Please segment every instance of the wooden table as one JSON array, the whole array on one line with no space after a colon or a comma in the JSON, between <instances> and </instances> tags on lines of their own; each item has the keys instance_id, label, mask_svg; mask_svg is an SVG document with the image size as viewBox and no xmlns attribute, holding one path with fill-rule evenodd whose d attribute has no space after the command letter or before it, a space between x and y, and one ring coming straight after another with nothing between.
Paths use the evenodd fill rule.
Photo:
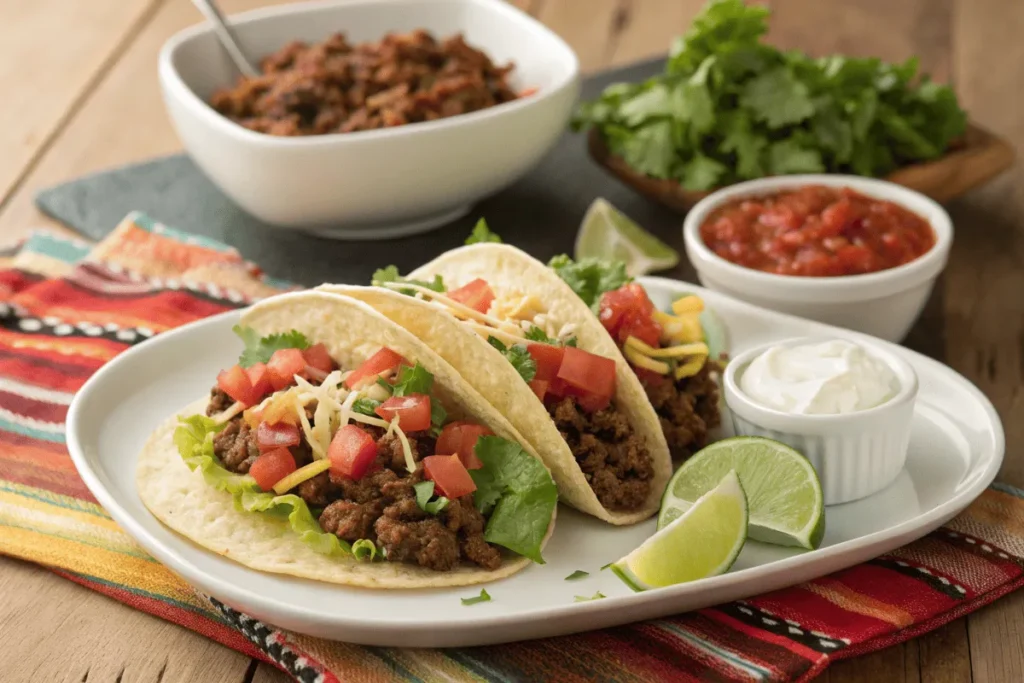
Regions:
<instances>
[{"instance_id":1,"label":"wooden table","mask_svg":"<svg viewBox=\"0 0 1024 683\"><path fill-rule=\"evenodd\" d=\"M200 19L186 0L11 0L0 4L0 94L0 247L37 228L62 229L33 208L33 195L39 188L92 171L179 150L158 95L155 71L157 49L172 33ZM0 559L0 681L146 682L226 681L231 683L285 681L285 675L181 628L129 608L26 563ZM953 80L972 119L1010 139L1024 153L1024 3L1020 0L771 0L774 16L770 39L782 46L823 54L836 51L899 60L915 54L938 80ZM950 206L958 232L943 283L907 344L944 361L979 385L996 405L1007 429L1008 456L1000 478L1024 487L1024 171L1018 166L995 182ZM1024 594L1017 594L923 637L873 655L837 664L821 678L832 682L1009 683L1024 681ZM663 53L699 9L702 0L514 0L560 34L575 48L587 72ZM271 3L266 0L222 0L229 13Z\"/></svg>"}]
</instances>

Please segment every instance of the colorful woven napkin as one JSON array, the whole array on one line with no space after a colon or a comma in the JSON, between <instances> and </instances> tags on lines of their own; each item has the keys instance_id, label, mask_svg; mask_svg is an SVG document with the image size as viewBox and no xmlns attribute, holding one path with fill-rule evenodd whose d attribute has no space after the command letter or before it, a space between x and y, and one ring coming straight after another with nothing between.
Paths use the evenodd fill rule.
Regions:
<instances>
[{"instance_id":1,"label":"colorful woven napkin","mask_svg":"<svg viewBox=\"0 0 1024 683\"><path fill-rule=\"evenodd\" d=\"M832 662L892 645L938 627L1019 587L1024 579L1024 492L995 484L958 518L929 536L876 560L788 589L679 616L590 633L497 646L447 650L391 649L348 645L277 630L197 593L150 557L113 523L79 479L64 445L64 418L73 394L96 369L129 346L175 326L252 302L281 289L228 247L167 228L134 214L97 247L41 235L33 236L15 255L0 259L0 552L43 564L59 574L120 601L196 631L227 646L277 665L300 681L504 681L519 680L648 682L657 681L809 681Z\"/></svg>"}]
</instances>

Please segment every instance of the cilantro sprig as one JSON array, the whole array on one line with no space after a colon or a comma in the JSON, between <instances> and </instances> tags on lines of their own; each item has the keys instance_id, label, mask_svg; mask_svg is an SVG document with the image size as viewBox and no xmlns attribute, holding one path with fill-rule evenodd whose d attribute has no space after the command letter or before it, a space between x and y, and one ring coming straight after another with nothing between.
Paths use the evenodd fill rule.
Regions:
<instances>
[{"instance_id":1,"label":"cilantro sprig","mask_svg":"<svg viewBox=\"0 0 1024 683\"><path fill-rule=\"evenodd\" d=\"M242 367L247 368L258 363L267 363L275 351L293 348L303 350L309 347L309 341L302 333L295 330L273 334L261 337L257 331L250 327L239 325L235 325L231 330L245 343L245 349L239 357L239 363Z\"/></svg>"},{"instance_id":2,"label":"cilantro sprig","mask_svg":"<svg viewBox=\"0 0 1024 683\"><path fill-rule=\"evenodd\" d=\"M634 169L651 177L676 180L689 190L701 190L767 175L826 171L880 177L901 166L938 157L965 133L966 117L953 90L919 74L917 57L901 63L836 55L818 59L797 51L783 51L761 42L768 28L769 9L739 0L714 0L695 18L688 32L674 43L664 73L644 82L609 85L598 99L581 104L572 123L577 130L596 128L610 150Z\"/></svg>"},{"instance_id":3,"label":"cilantro sprig","mask_svg":"<svg viewBox=\"0 0 1024 683\"><path fill-rule=\"evenodd\" d=\"M354 402L352 406L352 410L357 413L373 417L377 417L376 410L381 404L381 402L367 397L359 397Z\"/></svg>"},{"instance_id":4,"label":"cilantro sprig","mask_svg":"<svg viewBox=\"0 0 1024 683\"><path fill-rule=\"evenodd\" d=\"M513 366L525 382L529 382L533 380L536 375L537 368L536 363L525 345L519 344L508 346L493 336L489 336L487 340L489 344L500 352Z\"/></svg>"},{"instance_id":5,"label":"cilantro sprig","mask_svg":"<svg viewBox=\"0 0 1024 683\"><path fill-rule=\"evenodd\" d=\"M503 241L500 236L490 230L488 225L485 219L480 218L474 227L470 235L465 241L466 246L479 243L502 243Z\"/></svg>"},{"instance_id":6,"label":"cilantro sprig","mask_svg":"<svg viewBox=\"0 0 1024 683\"><path fill-rule=\"evenodd\" d=\"M525 331L525 338L530 341L538 342L553 345L557 345L574 347L577 346L577 337L573 336L564 341L555 338L549 337L543 329L535 325L531 325L529 329Z\"/></svg>"}]
</instances>

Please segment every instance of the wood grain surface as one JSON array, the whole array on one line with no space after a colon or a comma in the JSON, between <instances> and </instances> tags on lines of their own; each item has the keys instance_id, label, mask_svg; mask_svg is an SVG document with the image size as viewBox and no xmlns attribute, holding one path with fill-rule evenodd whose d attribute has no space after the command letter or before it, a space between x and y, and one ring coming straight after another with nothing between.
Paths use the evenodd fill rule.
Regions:
<instances>
[{"instance_id":1,"label":"wood grain surface","mask_svg":"<svg viewBox=\"0 0 1024 683\"><path fill-rule=\"evenodd\" d=\"M186 0L8 0L0 2L0 93L0 247L41 228L63 230L33 209L32 197L41 187L99 169L180 149L164 112L155 77L156 55L164 39L200 18ZM176 626L131 609L30 564L0 557L0 681L123 683L206 681L278 683L288 680L283 674ZM781 46L822 54L837 52L899 60L915 54L937 79L953 81L972 119L1010 141L1020 155L1024 149L1024 40L1024 1L1006 0L770 0L774 15L770 39ZM1006 426L1008 455L1000 479L1024 487L1024 172L1020 163L994 182L949 204L957 233L947 271L907 345L942 360L974 382L992 399ZM922 637L874 654L838 663L818 680L833 683L963 683L1016 683L1024 680L1024 595L1018 593ZM701 0L513 0L564 37L579 54L583 68L590 72L662 53L701 7ZM230 13L272 3L266 0L222 0Z\"/></svg>"}]
</instances>

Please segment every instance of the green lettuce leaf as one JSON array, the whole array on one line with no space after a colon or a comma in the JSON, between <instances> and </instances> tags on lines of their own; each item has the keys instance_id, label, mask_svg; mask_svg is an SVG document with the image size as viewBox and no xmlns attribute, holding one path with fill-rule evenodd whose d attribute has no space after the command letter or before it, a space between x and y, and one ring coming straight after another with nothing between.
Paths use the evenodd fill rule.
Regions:
<instances>
[{"instance_id":1,"label":"green lettuce leaf","mask_svg":"<svg viewBox=\"0 0 1024 683\"><path fill-rule=\"evenodd\" d=\"M484 218L480 218L474 227L469 237L465 240L465 244L468 245L479 243L502 243L501 237L490 230Z\"/></svg>"},{"instance_id":2,"label":"green lettuce leaf","mask_svg":"<svg viewBox=\"0 0 1024 683\"><path fill-rule=\"evenodd\" d=\"M446 292L446 287L441 276L436 274L432 281L427 281L405 278L401 277L397 267L393 265L389 265L384 268L376 270L372 276L371 283L376 286L386 283L406 283L421 286L440 293ZM415 290L411 289L400 289L400 293L412 296L416 294Z\"/></svg>"},{"instance_id":3,"label":"green lettuce leaf","mask_svg":"<svg viewBox=\"0 0 1024 683\"><path fill-rule=\"evenodd\" d=\"M434 494L435 484L433 481L421 481L413 486L415 493L417 506L422 510L432 515L436 515L447 507L449 503L449 499L445 497L441 496L432 501L431 500Z\"/></svg>"},{"instance_id":4,"label":"green lettuce leaf","mask_svg":"<svg viewBox=\"0 0 1024 683\"><path fill-rule=\"evenodd\" d=\"M487 541L507 548L538 563L545 563L539 550L557 503L557 492L554 482L543 464L531 456L517 443L495 436L485 436L478 439L474 452L483 464L483 468L469 471L478 489L474 494L474 505L484 514L491 513L483 536Z\"/></svg>"},{"instance_id":5,"label":"green lettuce leaf","mask_svg":"<svg viewBox=\"0 0 1024 683\"><path fill-rule=\"evenodd\" d=\"M633 280L627 275L625 263L616 261L606 261L594 258L584 258L577 262L563 254L552 258L548 264L597 315L602 294L619 288Z\"/></svg>"},{"instance_id":6,"label":"green lettuce leaf","mask_svg":"<svg viewBox=\"0 0 1024 683\"><path fill-rule=\"evenodd\" d=\"M218 462L213 449L213 438L224 426L201 414L179 419L179 424L173 435L173 440L185 464L192 470L200 470L207 484L218 490L226 492L233 496L235 508L240 511L263 513L275 518L287 520L293 532L316 552L326 555L352 555L351 545L336 536L323 531L304 500L295 494L276 495L272 492L262 492L250 476L231 473Z\"/></svg>"}]
</instances>

